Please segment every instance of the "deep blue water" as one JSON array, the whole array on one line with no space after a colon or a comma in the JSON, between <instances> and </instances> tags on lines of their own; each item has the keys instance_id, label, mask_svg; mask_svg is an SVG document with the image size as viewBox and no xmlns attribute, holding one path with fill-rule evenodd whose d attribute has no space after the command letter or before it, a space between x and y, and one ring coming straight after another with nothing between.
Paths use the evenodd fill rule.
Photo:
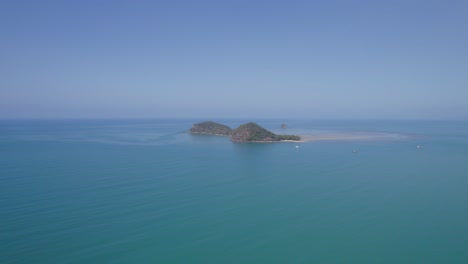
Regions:
<instances>
[{"instance_id":1,"label":"deep blue water","mask_svg":"<svg viewBox=\"0 0 468 264\"><path fill-rule=\"evenodd\" d=\"M193 123L205 120L3 120L0 125L0 263L468 263L468 122L445 121L252 120L279 133L279 125L284 122L290 125L286 133L329 134L376 134L385 136L370 140L344 140L265 144L236 144L223 137L196 136L185 133ZM213 120L223 122L234 127L249 120Z\"/></svg>"}]
</instances>

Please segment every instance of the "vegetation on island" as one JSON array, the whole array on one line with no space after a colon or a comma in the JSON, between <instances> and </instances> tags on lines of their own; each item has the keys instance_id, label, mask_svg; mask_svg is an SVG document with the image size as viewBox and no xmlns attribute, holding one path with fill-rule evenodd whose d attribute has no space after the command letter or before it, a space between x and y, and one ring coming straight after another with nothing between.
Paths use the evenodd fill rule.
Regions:
<instances>
[{"instance_id":1,"label":"vegetation on island","mask_svg":"<svg viewBox=\"0 0 468 264\"><path fill-rule=\"evenodd\" d=\"M231 136L233 130L229 127L225 125L210 121L205 121L207 122L198 123L193 125L189 132L189 133L194 134L205 134L210 135L227 136Z\"/></svg>"},{"instance_id":2,"label":"vegetation on island","mask_svg":"<svg viewBox=\"0 0 468 264\"><path fill-rule=\"evenodd\" d=\"M229 127L225 125L210 121L194 124L188 133L195 134L201 134L223 136L227 136L231 137L231 141L236 142L268 142L283 141L287 140L296 141L301 140L301 136L291 135L278 135L269 131L255 123L251 122L240 126L237 129L233 130Z\"/></svg>"},{"instance_id":3,"label":"vegetation on island","mask_svg":"<svg viewBox=\"0 0 468 264\"><path fill-rule=\"evenodd\" d=\"M301 136L291 135L278 135L271 132L262 127L255 123L251 122L250 123L244 124L235 129L232 134L231 139L234 142L270 142L277 141L292 140L297 141L301 139Z\"/></svg>"}]
</instances>

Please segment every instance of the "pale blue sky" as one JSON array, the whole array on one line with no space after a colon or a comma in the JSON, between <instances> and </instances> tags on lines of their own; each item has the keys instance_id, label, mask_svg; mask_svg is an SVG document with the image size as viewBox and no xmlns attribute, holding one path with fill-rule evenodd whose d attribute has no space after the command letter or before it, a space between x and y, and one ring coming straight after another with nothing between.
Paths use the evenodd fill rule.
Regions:
<instances>
[{"instance_id":1,"label":"pale blue sky","mask_svg":"<svg viewBox=\"0 0 468 264\"><path fill-rule=\"evenodd\" d=\"M317 118L468 119L468 1L208 1L15 1L0 2L0 118L34 118L229 117L294 117Z\"/></svg>"}]
</instances>

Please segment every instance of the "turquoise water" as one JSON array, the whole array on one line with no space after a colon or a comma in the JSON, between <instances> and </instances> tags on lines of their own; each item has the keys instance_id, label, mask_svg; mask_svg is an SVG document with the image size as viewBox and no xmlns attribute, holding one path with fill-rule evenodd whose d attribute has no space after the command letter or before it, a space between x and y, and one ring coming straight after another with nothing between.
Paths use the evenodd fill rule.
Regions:
<instances>
[{"instance_id":1,"label":"turquoise water","mask_svg":"<svg viewBox=\"0 0 468 264\"><path fill-rule=\"evenodd\" d=\"M160 120L0 121L0 263L468 263L468 122L379 121L253 120L277 133L279 124L285 122L289 125L288 132L299 132L317 135L331 133L356 133L386 135L378 139L323 141L299 143L253 144L235 144L222 137L195 136L185 133L192 123L205 120ZM233 126L249 120L217 120Z\"/></svg>"}]
</instances>

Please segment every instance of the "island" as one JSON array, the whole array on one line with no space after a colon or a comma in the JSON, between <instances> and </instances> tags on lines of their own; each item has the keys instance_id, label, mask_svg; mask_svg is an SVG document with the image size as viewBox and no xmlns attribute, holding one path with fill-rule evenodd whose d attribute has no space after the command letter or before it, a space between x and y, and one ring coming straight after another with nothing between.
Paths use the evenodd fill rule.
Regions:
<instances>
[{"instance_id":1,"label":"island","mask_svg":"<svg viewBox=\"0 0 468 264\"><path fill-rule=\"evenodd\" d=\"M281 123L281 128L286 129L287 127L287 125L283 123L282 125Z\"/></svg>"},{"instance_id":2,"label":"island","mask_svg":"<svg viewBox=\"0 0 468 264\"><path fill-rule=\"evenodd\" d=\"M295 135L278 135L271 132L262 127L255 123L251 122L250 123L244 124L240 126L232 132L231 141L236 142L268 142L289 141L300 141L302 137Z\"/></svg>"},{"instance_id":3,"label":"island","mask_svg":"<svg viewBox=\"0 0 468 264\"><path fill-rule=\"evenodd\" d=\"M189 133L194 134L217 135L215 136L231 136L233 130L229 127L225 125L218 123L210 121L205 121L207 122L198 123L193 125L191 129L190 128Z\"/></svg>"},{"instance_id":4,"label":"island","mask_svg":"<svg viewBox=\"0 0 468 264\"><path fill-rule=\"evenodd\" d=\"M252 122L241 125L234 130L227 126L222 124L210 121L199 123L194 124L188 133L195 134L211 135L220 136L226 136L231 137L231 142L269 142L292 141L300 141L302 137L295 135L278 135L265 129L257 124Z\"/></svg>"}]
</instances>

